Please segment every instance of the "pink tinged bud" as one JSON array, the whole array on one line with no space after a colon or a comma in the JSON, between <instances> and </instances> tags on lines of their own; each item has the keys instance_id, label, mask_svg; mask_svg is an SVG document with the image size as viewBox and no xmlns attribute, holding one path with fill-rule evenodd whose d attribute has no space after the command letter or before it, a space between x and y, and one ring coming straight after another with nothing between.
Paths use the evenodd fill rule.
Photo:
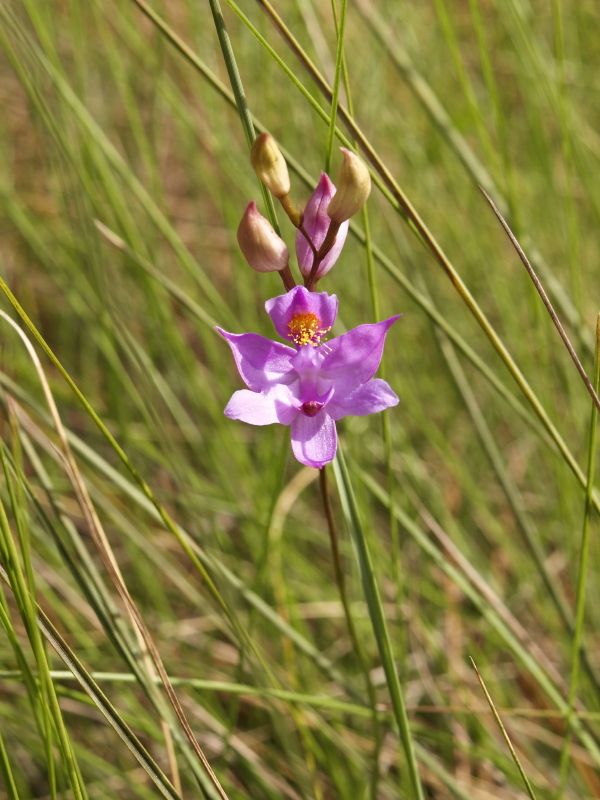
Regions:
<instances>
[{"instance_id":1,"label":"pink tinged bud","mask_svg":"<svg viewBox=\"0 0 600 800\"><path fill-rule=\"evenodd\" d=\"M304 212L303 226L318 251L324 241L331 223L327 208L336 192L336 188L329 178L326 173L321 173L319 183L309 199ZM345 222L340 227L334 244L323 260L317 272L317 280L330 270L338 258L345 242L348 230L349 223ZM301 231L296 232L296 253L300 270L305 278L310 274L313 262L313 253L305 237Z\"/></svg>"},{"instance_id":2,"label":"pink tinged bud","mask_svg":"<svg viewBox=\"0 0 600 800\"><path fill-rule=\"evenodd\" d=\"M274 139L269 133L265 132L257 137L252 146L250 157L252 166L257 175L274 196L280 199L289 194L291 186L287 165Z\"/></svg>"},{"instance_id":3,"label":"pink tinged bud","mask_svg":"<svg viewBox=\"0 0 600 800\"><path fill-rule=\"evenodd\" d=\"M371 189L371 180L369 172L363 161L357 156L345 148L340 148L344 158L338 177L338 189L327 209L327 213L332 220L338 223L348 220L359 211L368 199Z\"/></svg>"},{"instance_id":4,"label":"pink tinged bud","mask_svg":"<svg viewBox=\"0 0 600 800\"><path fill-rule=\"evenodd\" d=\"M257 208L255 201L251 201L248 206L243 216L237 231L237 237L240 248L249 265L257 272L264 272L279 271L288 266L290 254L285 242L278 236L267 219L261 215Z\"/></svg>"}]
</instances>

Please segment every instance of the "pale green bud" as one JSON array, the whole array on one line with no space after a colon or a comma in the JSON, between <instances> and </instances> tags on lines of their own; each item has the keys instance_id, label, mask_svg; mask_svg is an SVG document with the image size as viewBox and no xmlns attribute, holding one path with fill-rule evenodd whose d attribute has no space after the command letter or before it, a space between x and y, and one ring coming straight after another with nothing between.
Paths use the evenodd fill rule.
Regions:
<instances>
[{"instance_id":1,"label":"pale green bud","mask_svg":"<svg viewBox=\"0 0 600 800\"><path fill-rule=\"evenodd\" d=\"M267 219L261 215L254 200L248 206L243 216L237 231L237 237L240 248L249 265L257 272L264 272L279 271L288 266L290 254L285 242L279 237Z\"/></svg>"},{"instance_id":2,"label":"pale green bud","mask_svg":"<svg viewBox=\"0 0 600 800\"><path fill-rule=\"evenodd\" d=\"M265 132L259 135L252 145L250 157L252 166L260 179L276 198L280 199L289 194L291 186L287 165L274 139L270 134Z\"/></svg>"},{"instance_id":3,"label":"pale green bud","mask_svg":"<svg viewBox=\"0 0 600 800\"><path fill-rule=\"evenodd\" d=\"M371 189L371 180L369 172L363 161L357 156L346 148L340 148L344 159L338 175L337 190L327 208L327 213L331 220L339 224L348 220L359 211L368 199Z\"/></svg>"}]
</instances>

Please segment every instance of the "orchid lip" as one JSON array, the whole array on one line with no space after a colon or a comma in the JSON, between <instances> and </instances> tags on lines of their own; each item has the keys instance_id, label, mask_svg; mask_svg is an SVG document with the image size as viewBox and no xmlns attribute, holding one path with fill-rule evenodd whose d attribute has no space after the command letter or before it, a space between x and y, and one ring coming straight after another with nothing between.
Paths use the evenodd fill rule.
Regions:
<instances>
[{"instance_id":1,"label":"orchid lip","mask_svg":"<svg viewBox=\"0 0 600 800\"><path fill-rule=\"evenodd\" d=\"M302 404L300 411L304 414L309 417L313 417L326 405L322 402L311 400L313 401L308 401Z\"/></svg>"},{"instance_id":2,"label":"orchid lip","mask_svg":"<svg viewBox=\"0 0 600 800\"><path fill-rule=\"evenodd\" d=\"M325 394L321 396L313 394L312 399L306 400L297 406L298 410L306 416L313 417L317 415L331 399L334 393L334 387L332 386ZM309 388L308 397L313 393Z\"/></svg>"}]
</instances>

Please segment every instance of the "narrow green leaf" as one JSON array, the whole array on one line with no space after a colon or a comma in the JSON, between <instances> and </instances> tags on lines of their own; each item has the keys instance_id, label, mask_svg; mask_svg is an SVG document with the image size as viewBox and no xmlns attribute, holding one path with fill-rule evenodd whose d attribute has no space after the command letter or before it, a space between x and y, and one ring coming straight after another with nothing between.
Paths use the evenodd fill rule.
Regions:
<instances>
[{"instance_id":1,"label":"narrow green leaf","mask_svg":"<svg viewBox=\"0 0 600 800\"><path fill-rule=\"evenodd\" d=\"M344 54L344 38L347 8L348 0L342 0L341 10L339 18L339 22L336 26L337 32L337 38L335 72L332 93L331 108L327 144L325 163L325 171L328 175L331 171L331 164L336 125L339 92ZM337 21L337 14L336 7L337 0L332 0L334 7L334 13Z\"/></svg>"},{"instance_id":2,"label":"narrow green leaf","mask_svg":"<svg viewBox=\"0 0 600 800\"><path fill-rule=\"evenodd\" d=\"M404 750L415 798L425 800L418 769L412 737L400 682L393 656L391 641L367 540L362 524L341 447L338 444L338 451L333 464L341 502L353 545L361 579L362 586L387 683L396 722Z\"/></svg>"},{"instance_id":3,"label":"narrow green leaf","mask_svg":"<svg viewBox=\"0 0 600 800\"><path fill-rule=\"evenodd\" d=\"M523 768L506 730L496 709L492 699L478 670L472 658L471 662L476 672L479 681L497 723L506 742L512 757L520 773L526 788L527 792L532 800L536 800L536 796L529 780Z\"/></svg>"},{"instance_id":4,"label":"narrow green leaf","mask_svg":"<svg viewBox=\"0 0 600 800\"><path fill-rule=\"evenodd\" d=\"M571 651L571 672L568 699L568 709L565 724L565 736L561 758L560 781L560 796L562 796L568 776L571 736L571 726L575 702L578 690L580 661L585 654L583 650L583 640L586 604L586 591L589 556L590 536L597 439L597 423L598 413L596 405L592 402L588 447L587 467L588 473L577 583L575 625ZM594 362L593 389L598 394L600 379L600 313L597 318L596 337L596 350Z\"/></svg>"},{"instance_id":5,"label":"narrow green leaf","mask_svg":"<svg viewBox=\"0 0 600 800\"><path fill-rule=\"evenodd\" d=\"M251 147L256 137L252 118L249 110L238 67L222 13L219 0L209 0L210 5L221 49L225 63L246 139L249 147ZM261 190L267 211L267 215L273 227L278 234L281 233L272 196L265 186L260 182Z\"/></svg>"},{"instance_id":6,"label":"narrow green leaf","mask_svg":"<svg viewBox=\"0 0 600 800\"><path fill-rule=\"evenodd\" d=\"M19 797L16 784L14 780L10 763L8 758L8 754L5 747L1 732L0 730L0 772L3 778L5 790L7 794L8 800L19 800Z\"/></svg>"}]
</instances>

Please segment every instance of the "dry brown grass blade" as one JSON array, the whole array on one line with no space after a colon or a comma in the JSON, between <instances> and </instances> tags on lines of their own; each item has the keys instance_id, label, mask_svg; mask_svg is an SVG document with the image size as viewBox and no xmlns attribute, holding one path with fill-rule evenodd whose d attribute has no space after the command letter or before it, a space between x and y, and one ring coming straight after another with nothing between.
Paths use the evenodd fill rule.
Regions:
<instances>
[{"instance_id":1,"label":"dry brown grass blade","mask_svg":"<svg viewBox=\"0 0 600 800\"><path fill-rule=\"evenodd\" d=\"M578 356L573 347L562 324L559 319L545 290L520 244L492 199L484 188L480 186L480 190L493 210L525 267L568 352L586 388L598 410L600 410L600 400L593 387Z\"/></svg>"}]
</instances>

